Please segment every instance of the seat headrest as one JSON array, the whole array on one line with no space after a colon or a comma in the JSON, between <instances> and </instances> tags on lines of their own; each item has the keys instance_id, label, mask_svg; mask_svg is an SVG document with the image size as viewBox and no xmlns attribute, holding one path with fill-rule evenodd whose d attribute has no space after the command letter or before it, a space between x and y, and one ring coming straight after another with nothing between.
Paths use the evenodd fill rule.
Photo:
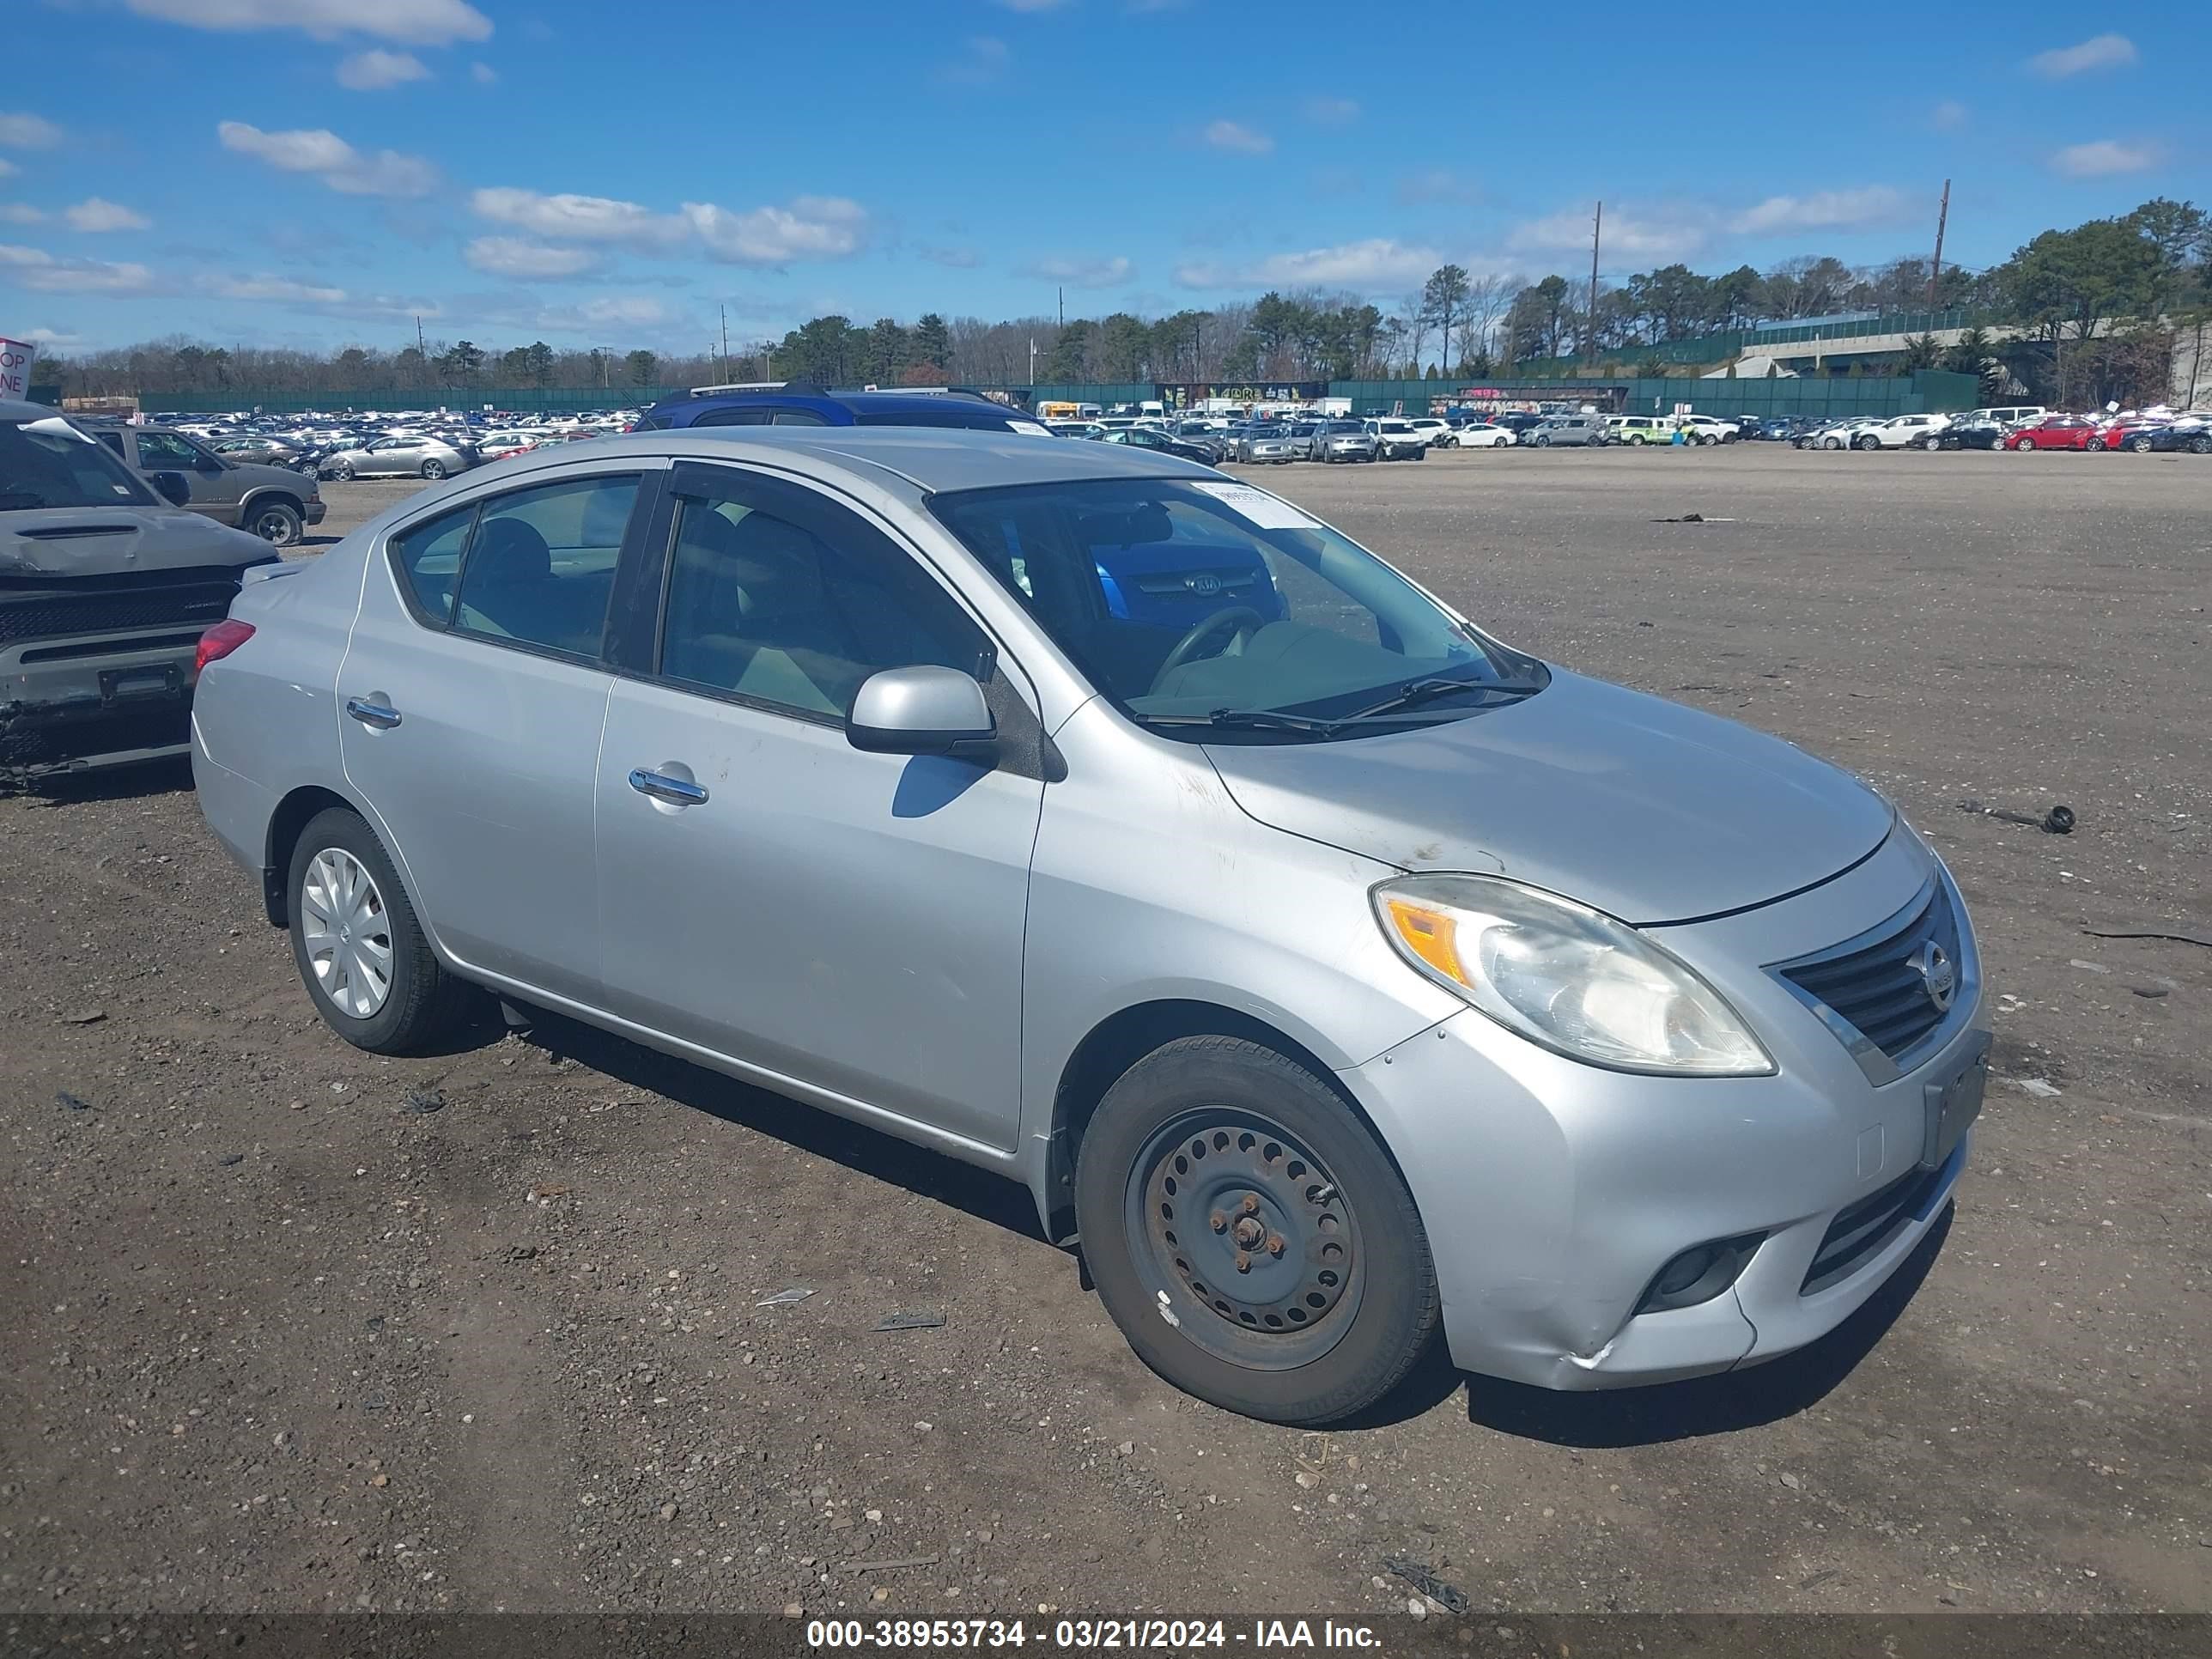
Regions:
<instances>
[{"instance_id":1,"label":"seat headrest","mask_svg":"<svg viewBox=\"0 0 2212 1659\"><path fill-rule=\"evenodd\" d=\"M497 518L483 524L469 556L470 570L483 583L503 586L551 578L550 550L543 535L527 523L514 518Z\"/></svg>"},{"instance_id":2,"label":"seat headrest","mask_svg":"<svg viewBox=\"0 0 2212 1659\"><path fill-rule=\"evenodd\" d=\"M823 603L822 546L811 533L764 514L753 513L736 526L729 572L736 586L739 617L748 623L818 609Z\"/></svg>"}]
</instances>

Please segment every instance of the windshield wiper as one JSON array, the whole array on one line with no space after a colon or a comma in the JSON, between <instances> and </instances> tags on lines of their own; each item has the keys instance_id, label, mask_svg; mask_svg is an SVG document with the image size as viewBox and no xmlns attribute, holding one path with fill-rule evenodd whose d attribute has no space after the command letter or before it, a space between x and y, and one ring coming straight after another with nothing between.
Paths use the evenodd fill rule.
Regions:
<instances>
[{"instance_id":1,"label":"windshield wiper","mask_svg":"<svg viewBox=\"0 0 2212 1659\"><path fill-rule=\"evenodd\" d=\"M1418 679L1404 684L1395 695L1339 719L1338 725L1409 709L1442 696L1463 692L1517 696L1532 695L1542 688L1534 684L1501 681L1493 682L1437 677Z\"/></svg>"},{"instance_id":2,"label":"windshield wiper","mask_svg":"<svg viewBox=\"0 0 2212 1659\"><path fill-rule=\"evenodd\" d=\"M11 510L25 510L42 508L50 505L43 495L27 489L14 489L0 491L0 509Z\"/></svg>"},{"instance_id":3,"label":"windshield wiper","mask_svg":"<svg viewBox=\"0 0 2212 1659\"><path fill-rule=\"evenodd\" d=\"M1263 710L1223 708L1202 715L1139 715L1146 725L1185 726L1203 726L1228 729L1276 730L1323 736L1332 734L1338 722Z\"/></svg>"}]
</instances>

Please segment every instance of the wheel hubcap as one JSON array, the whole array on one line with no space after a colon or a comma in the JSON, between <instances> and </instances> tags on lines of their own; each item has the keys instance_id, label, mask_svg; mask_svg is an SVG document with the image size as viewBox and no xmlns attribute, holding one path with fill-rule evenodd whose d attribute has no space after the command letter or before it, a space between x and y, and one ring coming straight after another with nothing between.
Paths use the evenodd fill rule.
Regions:
<instances>
[{"instance_id":1,"label":"wheel hubcap","mask_svg":"<svg viewBox=\"0 0 2212 1659\"><path fill-rule=\"evenodd\" d=\"M1132 1168L1126 1200L1129 1237L1145 1287L1176 1315L1181 1333L1218 1358L1255 1370L1283 1370L1312 1362L1340 1341L1358 1307L1364 1273L1356 1219L1332 1176L1304 1147L1262 1116L1220 1107L1189 1113L1157 1133Z\"/></svg>"},{"instance_id":2,"label":"wheel hubcap","mask_svg":"<svg viewBox=\"0 0 2212 1659\"><path fill-rule=\"evenodd\" d=\"M392 943L386 908L375 881L363 864L348 850L334 847L318 853L308 864L301 894L303 941L317 987L334 1006L351 1018L373 1018L386 1003L391 990Z\"/></svg>"}]
</instances>

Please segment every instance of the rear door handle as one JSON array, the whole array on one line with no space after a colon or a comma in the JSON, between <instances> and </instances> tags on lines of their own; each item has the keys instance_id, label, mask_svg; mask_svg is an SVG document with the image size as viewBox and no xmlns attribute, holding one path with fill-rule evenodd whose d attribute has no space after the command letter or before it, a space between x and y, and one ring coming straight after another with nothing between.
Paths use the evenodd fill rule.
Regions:
<instances>
[{"instance_id":1,"label":"rear door handle","mask_svg":"<svg viewBox=\"0 0 2212 1659\"><path fill-rule=\"evenodd\" d=\"M345 703L345 711L351 717L363 725L377 729L390 729L401 724L401 715L397 710L380 702L351 696Z\"/></svg>"},{"instance_id":2,"label":"rear door handle","mask_svg":"<svg viewBox=\"0 0 2212 1659\"><path fill-rule=\"evenodd\" d=\"M633 789L653 799L676 805L689 805L706 803L709 797L707 788L695 782L644 769L633 769L629 775L629 783Z\"/></svg>"}]
</instances>

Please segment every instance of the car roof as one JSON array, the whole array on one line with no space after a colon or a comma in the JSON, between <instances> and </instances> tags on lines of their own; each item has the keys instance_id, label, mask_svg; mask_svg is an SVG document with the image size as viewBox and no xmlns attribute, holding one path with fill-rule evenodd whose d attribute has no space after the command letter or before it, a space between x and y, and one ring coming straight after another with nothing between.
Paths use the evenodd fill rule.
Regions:
<instances>
[{"instance_id":1,"label":"car roof","mask_svg":"<svg viewBox=\"0 0 2212 1659\"><path fill-rule=\"evenodd\" d=\"M1136 477L1220 480L1215 469L1158 451L981 428L872 427L770 427L685 428L609 435L572 454L541 450L500 464L512 478L562 464L599 463L623 453L696 459L767 462L818 477L846 472L881 486L896 480L907 488L898 492L927 494L1013 485Z\"/></svg>"}]
</instances>

